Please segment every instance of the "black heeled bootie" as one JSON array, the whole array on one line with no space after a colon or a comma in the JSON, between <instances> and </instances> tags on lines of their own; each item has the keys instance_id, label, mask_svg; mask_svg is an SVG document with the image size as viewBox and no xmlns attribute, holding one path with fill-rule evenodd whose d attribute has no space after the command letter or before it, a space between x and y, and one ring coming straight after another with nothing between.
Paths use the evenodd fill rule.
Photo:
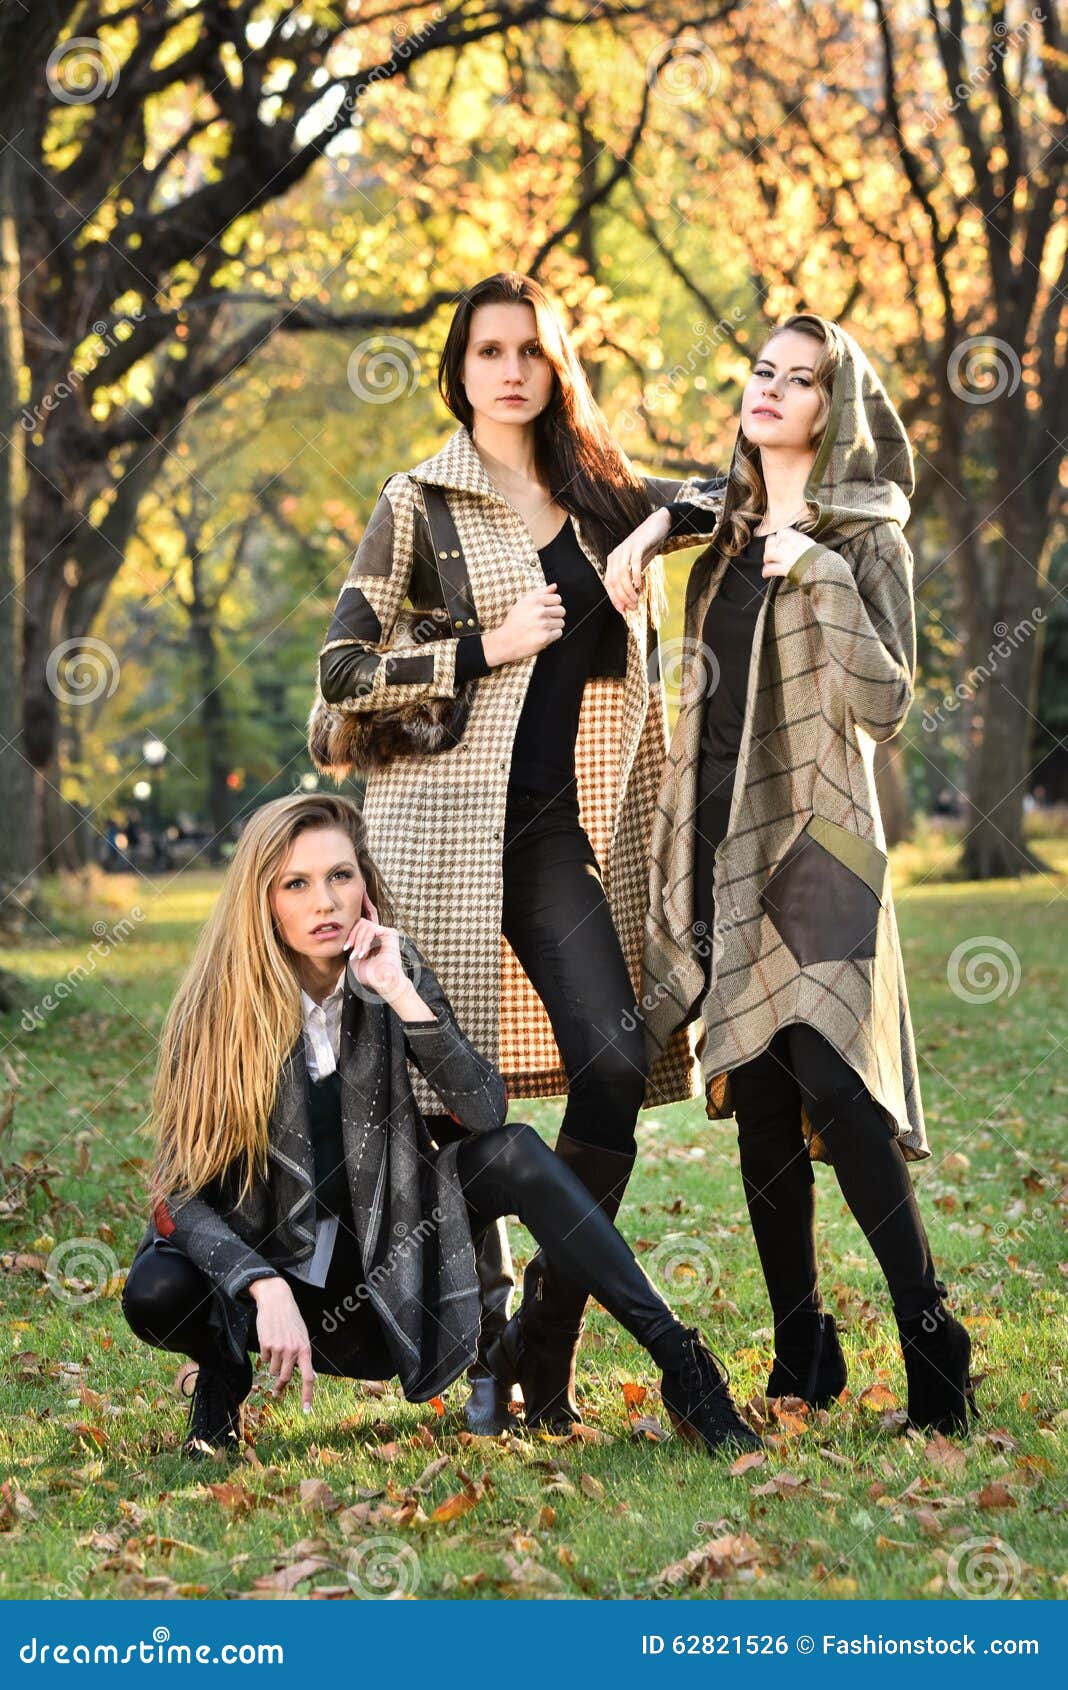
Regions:
<instances>
[{"instance_id":1,"label":"black heeled bootie","mask_svg":"<svg viewBox=\"0 0 1068 1690\"><path fill-rule=\"evenodd\" d=\"M847 1382L847 1369L833 1316L822 1311L806 1311L802 1319L792 1318L776 1330L775 1356L765 1391L767 1398L797 1396L815 1408L822 1408L837 1399Z\"/></svg>"},{"instance_id":2,"label":"black heeled bootie","mask_svg":"<svg viewBox=\"0 0 1068 1690\"><path fill-rule=\"evenodd\" d=\"M763 1448L763 1440L743 1419L731 1397L726 1369L721 1370L714 1355L703 1342L698 1329L688 1329L684 1332L681 1364L678 1372L665 1372L661 1382L662 1401L676 1431L687 1440L703 1442L710 1456L726 1451L741 1452Z\"/></svg>"},{"instance_id":3,"label":"black heeled bootie","mask_svg":"<svg viewBox=\"0 0 1068 1690\"><path fill-rule=\"evenodd\" d=\"M247 1354L242 1365L228 1361L215 1364L201 1364L195 1375L187 1375L194 1382L185 1438L182 1447L183 1454L193 1460L212 1458L215 1451L221 1449L234 1456L240 1452L243 1436L242 1405L252 1389L253 1369Z\"/></svg>"},{"instance_id":4,"label":"black heeled bootie","mask_svg":"<svg viewBox=\"0 0 1068 1690\"><path fill-rule=\"evenodd\" d=\"M978 1417L970 1371L971 1341L966 1328L945 1310L939 1300L921 1315L897 1322L906 1372L908 1395L908 1424L916 1429L933 1430L944 1435L967 1432L969 1411Z\"/></svg>"}]
</instances>

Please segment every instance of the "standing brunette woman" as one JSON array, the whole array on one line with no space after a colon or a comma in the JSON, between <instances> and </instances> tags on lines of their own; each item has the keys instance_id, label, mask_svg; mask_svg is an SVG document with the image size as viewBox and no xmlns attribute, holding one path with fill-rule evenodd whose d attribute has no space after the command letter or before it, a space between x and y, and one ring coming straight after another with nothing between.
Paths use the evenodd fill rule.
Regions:
<instances>
[{"instance_id":1,"label":"standing brunette woman","mask_svg":"<svg viewBox=\"0 0 1068 1690\"><path fill-rule=\"evenodd\" d=\"M966 1430L971 1345L966 1329L947 1312L905 1161L929 1156L873 763L875 745L900 731L912 700L916 648L910 550L902 533L914 484L911 450L901 421L865 355L850 335L822 317L799 313L768 337L744 389L731 469L671 511L654 513L609 559L609 589L621 609L633 602L643 561L659 550L707 539L687 585L685 626L695 671L675 730L655 828L644 980L652 1050L698 1011L709 1117L736 1116L744 1190L774 1315L775 1361L766 1390L824 1404L842 1391L847 1373L832 1318L822 1311L816 1269L812 1157L828 1161L887 1278L903 1349L912 1424Z\"/></svg>"},{"instance_id":2,"label":"standing brunette woman","mask_svg":"<svg viewBox=\"0 0 1068 1690\"><path fill-rule=\"evenodd\" d=\"M241 1447L241 1406L254 1377L247 1352L258 1349L279 1394L299 1368L305 1412L310 1410L316 1371L355 1378L399 1375L408 1400L425 1401L447 1387L474 1358L481 1315L473 1240L505 1214L518 1214L561 1273L595 1294L663 1367L662 1395L678 1429L710 1450L761 1443L736 1413L717 1365L695 1330L682 1327L581 1182L526 1123L504 1123L507 1101L500 1075L463 1035L441 986L411 940L378 918L390 912L357 806L342 797L293 795L261 807L244 828L220 895L164 1027L154 1100L157 1134L153 1217L125 1282L122 1307L134 1331L149 1344L184 1353L199 1363L184 1451L193 1457ZM438 1149L411 1095L410 1059L465 1130L464 1139Z\"/></svg>"},{"instance_id":3,"label":"standing brunette woman","mask_svg":"<svg viewBox=\"0 0 1068 1690\"><path fill-rule=\"evenodd\" d=\"M631 1014L640 977L653 809L667 746L666 710L655 664L663 571L650 568L625 615L617 614L602 585L607 551L680 484L641 481L611 439L561 324L540 287L528 277L501 273L474 286L456 309L440 361L439 388L460 426L436 455L386 482L340 593L322 653L308 745L318 766L341 778L355 767L370 767L364 810L371 842L409 929L432 959L475 1044L497 1062L513 1097L568 1096L556 1149L613 1219L633 1168L638 1109L697 1094L699 1078L688 1028L674 1034L647 1073L643 1033ZM479 1258L485 1305L480 1365L500 1381L490 1411L503 1424L504 1390L525 1353L526 1423L566 1430L577 1417L573 1369L587 1293L536 1255L525 1271L523 1309L505 1329L511 1279L495 1250ZM401 649L397 620L406 597L428 626L435 609L450 608L449 637ZM380 767L373 754L400 715L416 748ZM457 744L457 704L470 711ZM420 1106L434 1105L417 1081Z\"/></svg>"}]
</instances>

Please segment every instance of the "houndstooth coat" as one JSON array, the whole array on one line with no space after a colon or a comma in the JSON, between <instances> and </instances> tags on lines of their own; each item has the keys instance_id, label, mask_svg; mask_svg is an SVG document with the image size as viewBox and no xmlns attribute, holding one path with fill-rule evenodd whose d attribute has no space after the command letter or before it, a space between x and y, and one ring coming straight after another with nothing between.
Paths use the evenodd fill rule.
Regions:
<instances>
[{"instance_id":1,"label":"houndstooth coat","mask_svg":"<svg viewBox=\"0 0 1068 1690\"><path fill-rule=\"evenodd\" d=\"M462 741L452 749L370 771L363 806L372 852L394 896L398 921L428 955L472 1043L498 1065L513 1097L548 1097L567 1092L567 1078L544 1007L501 932L503 829L513 739L536 657L499 665L480 680ZM386 660L398 614L409 595L415 609L425 609L426 584L413 577L415 512L421 483L444 489L461 546L479 624L484 631L499 625L516 600L546 579L528 525L488 479L468 430L460 426L435 455L386 481L343 585L320 657L340 645L363 646L368 654L366 686L336 709L361 712L429 698L454 697L457 638L444 638ZM649 842L655 801L667 747L667 717L648 591L626 619L624 672L597 674L586 685L575 749L580 818L601 867L606 894L637 997L647 907ZM692 1029L677 1029L665 1040L648 1075L644 1107L701 1094ZM667 503L682 484L649 481L653 502ZM433 1094L417 1074L412 1078L420 1108L434 1109ZM603 578L605 565L574 522L586 558ZM318 685L309 738L328 708Z\"/></svg>"},{"instance_id":2,"label":"houndstooth coat","mask_svg":"<svg viewBox=\"0 0 1068 1690\"><path fill-rule=\"evenodd\" d=\"M795 1021L815 1026L850 1064L882 1108L907 1159L929 1156L906 987L873 769L874 746L900 731L912 701L916 654L911 554L902 532L914 483L911 451L903 424L857 342L829 323L841 346L828 423L805 492L819 507L814 540L784 577L770 577L755 630L741 743L728 828L714 858L714 933L695 932L693 898L698 759L706 702L698 683L689 686L674 731L654 825L641 1000L651 1054L665 1047L703 988L702 948L711 944L711 985L702 1002L699 1044L709 1118L733 1116L730 1071L763 1052L778 1029ZM710 544L694 563L686 593L684 638L689 662L700 664L700 631L728 564ZM715 540L727 481L722 476L685 496L709 509L708 531L696 543ZM812 1157L823 1159L823 1148L806 1115L803 1122ZM664 550L696 542L680 534Z\"/></svg>"}]
</instances>

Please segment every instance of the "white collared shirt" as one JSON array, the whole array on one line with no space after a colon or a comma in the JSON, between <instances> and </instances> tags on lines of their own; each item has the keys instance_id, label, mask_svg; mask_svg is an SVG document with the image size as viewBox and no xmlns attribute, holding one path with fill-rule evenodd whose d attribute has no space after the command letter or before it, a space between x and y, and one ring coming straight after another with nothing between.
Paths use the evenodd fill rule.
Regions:
<instances>
[{"instance_id":1,"label":"white collared shirt","mask_svg":"<svg viewBox=\"0 0 1068 1690\"><path fill-rule=\"evenodd\" d=\"M336 1070L340 1059L340 1040L346 966L342 970L334 988L320 1005L302 988L301 1001L305 1056L311 1080L318 1081ZM312 1256L304 1264L288 1269L294 1276L320 1288L325 1282L335 1243L339 1224L336 1217L326 1216L315 1221L315 1245Z\"/></svg>"},{"instance_id":2,"label":"white collared shirt","mask_svg":"<svg viewBox=\"0 0 1068 1690\"><path fill-rule=\"evenodd\" d=\"M305 990L301 989L301 1004L307 1064L313 1081L321 1080L337 1068L340 1057L340 1037L345 975L344 966L334 987L320 1006Z\"/></svg>"}]
</instances>

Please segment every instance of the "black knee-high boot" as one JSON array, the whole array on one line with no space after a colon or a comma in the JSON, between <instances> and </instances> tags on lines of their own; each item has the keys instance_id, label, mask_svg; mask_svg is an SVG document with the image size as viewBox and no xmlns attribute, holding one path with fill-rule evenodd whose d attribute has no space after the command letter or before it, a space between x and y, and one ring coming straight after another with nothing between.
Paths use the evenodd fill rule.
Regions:
<instances>
[{"instance_id":1,"label":"black knee-high boot","mask_svg":"<svg viewBox=\"0 0 1068 1690\"><path fill-rule=\"evenodd\" d=\"M528 1263L523 1276L523 1297L521 1306L487 1355L499 1378L507 1377L506 1356L517 1349L520 1327L526 1352L531 1359L523 1385L526 1425L565 1432L581 1418L575 1398L575 1363L584 1323L588 1292L539 1249ZM635 1152L621 1152L586 1144L561 1132L554 1153L579 1177L593 1201L611 1223L617 1215L635 1162Z\"/></svg>"},{"instance_id":2,"label":"black knee-high boot","mask_svg":"<svg viewBox=\"0 0 1068 1690\"><path fill-rule=\"evenodd\" d=\"M729 1394L729 1379L695 1329L683 1328L600 1205L590 1203L588 1193L561 1157L550 1152L531 1128L520 1122L498 1130L497 1143L488 1145L489 1134L462 1147L458 1167L467 1200L475 1212L515 1212L539 1242L547 1269L582 1287L584 1297L592 1294L646 1349L663 1370L661 1394L668 1413L682 1435L699 1439L712 1454L729 1444L744 1448L758 1447L761 1441L740 1417ZM506 1379L520 1379L526 1400L537 1400L543 1363L539 1350L527 1344L527 1321L516 1316L489 1353L491 1363Z\"/></svg>"}]
</instances>

